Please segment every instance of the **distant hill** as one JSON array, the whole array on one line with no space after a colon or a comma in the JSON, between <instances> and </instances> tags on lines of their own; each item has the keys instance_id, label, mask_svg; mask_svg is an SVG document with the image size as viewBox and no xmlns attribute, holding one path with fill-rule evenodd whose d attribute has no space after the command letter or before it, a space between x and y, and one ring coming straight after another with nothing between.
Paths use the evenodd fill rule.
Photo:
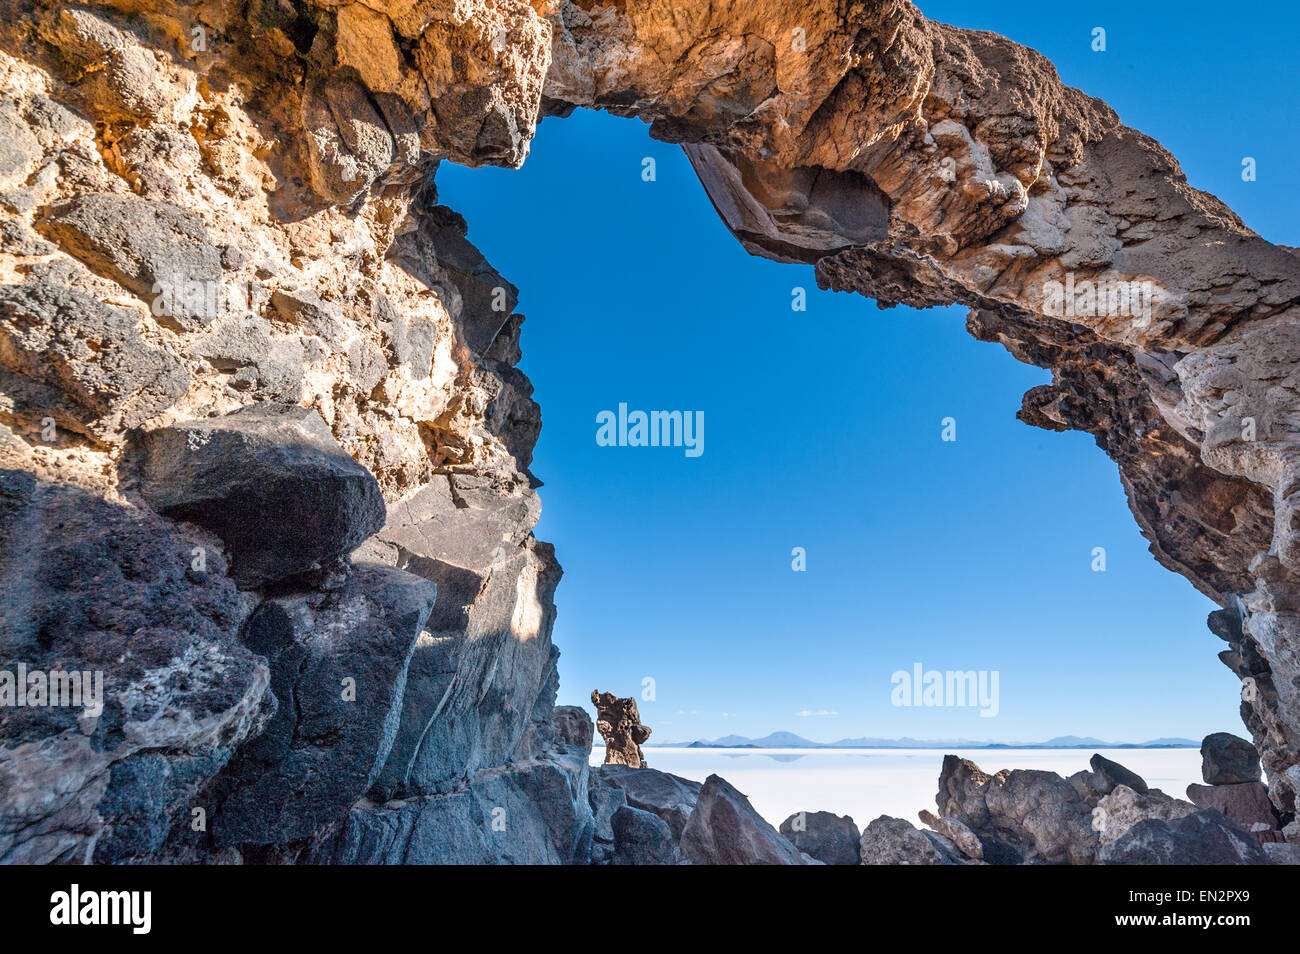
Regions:
<instances>
[{"instance_id":1,"label":"distant hill","mask_svg":"<svg viewBox=\"0 0 1300 954\"><path fill-rule=\"evenodd\" d=\"M907 737L890 739L873 737L848 738L828 743L816 742L787 731L779 731L760 738L751 738L738 735L729 735L713 740L698 740L690 742L649 743L646 747L733 748L803 748L819 749L842 748L974 749L989 748L1098 748L1116 749L1139 748L1198 748L1200 743L1190 739L1175 737L1161 738L1143 742L1109 742L1095 738L1070 735L1056 737L1040 742L1004 742L963 739L939 739L924 740Z\"/></svg>"}]
</instances>

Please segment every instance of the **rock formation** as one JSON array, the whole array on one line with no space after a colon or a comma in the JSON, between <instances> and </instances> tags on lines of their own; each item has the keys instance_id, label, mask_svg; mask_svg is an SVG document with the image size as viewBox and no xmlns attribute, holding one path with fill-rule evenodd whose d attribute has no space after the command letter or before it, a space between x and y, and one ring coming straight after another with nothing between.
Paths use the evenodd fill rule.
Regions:
<instances>
[{"instance_id":1,"label":"rock formation","mask_svg":"<svg viewBox=\"0 0 1300 954\"><path fill-rule=\"evenodd\" d=\"M539 118L585 106L638 117L685 150L723 221L754 254L814 265L819 284L897 305L967 304L969 332L1054 375L1025 396L1019 418L1039 428L1086 430L1114 460L1152 554L1222 606L1209 620L1243 686L1242 715L1267 772L1274 809L1289 818L1300 780L1300 266L1294 250L1265 243L1217 199L1189 187L1174 158L1095 99L1063 86L1042 56L994 35L930 23L906 0L855 5L571 0L258 0L0 0L0 665L103 671L103 712L48 708L0 711L0 861L585 861L597 826L615 851L660 826L616 807L596 821L579 719L554 712L556 558L532 533L540 508L529 466L541 419L520 361L516 290L466 240L467 223L437 202L437 163L519 165ZM1071 782L1043 773L984 774L971 764L946 766L939 812L978 835L986 859L1093 860L1099 850L1090 812L1123 781L1104 765ZM657 812L689 859L787 858L792 846L762 829L719 779L679 829ZM1219 839L1205 857L1254 857L1213 815L1137 823L1127 857L1164 857L1179 838ZM641 737L609 747L639 767ZM722 830L754 837L745 850L718 841ZM299 783L336 772L337 790ZM295 785L292 814L273 802ZM862 834L884 845L885 823Z\"/></svg>"},{"instance_id":2,"label":"rock formation","mask_svg":"<svg viewBox=\"0 0 1300 954\"><path fill-rule=\"evenodd\" d=\"M647 766L640 746L651 736L651 729L641 723L635 699L629 697L621 698L611 693L592 690L591 700L597 711L596 728L604 739L606 752L605 763L640 768Z\"/></svg>"}]
</instances>

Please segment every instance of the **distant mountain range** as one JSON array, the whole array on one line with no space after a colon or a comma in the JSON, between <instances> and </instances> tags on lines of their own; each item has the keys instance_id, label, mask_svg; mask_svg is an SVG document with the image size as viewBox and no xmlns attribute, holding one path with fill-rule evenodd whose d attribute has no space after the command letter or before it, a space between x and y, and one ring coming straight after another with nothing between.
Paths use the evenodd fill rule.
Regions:
<instances>
[{"instance_id":1,"label":"distant mountain range","mask_svg":"<svg viewBox=\"0 0 1300 954\"><path fill-rule=\"evenodd\" d=\"M963 739L920 740L907 737L891 739L867 737L844 739L827 743L816 742L787 731L779 731L760 738L750 738L738 735L730 735L711 740L698 740L691 742L650 743L647 747L730 748L807 748L814 749L837 748L909 748L913 749L966 748L992 749L1005 748L1197 748L1201 743L1185 738L1161 738L1138 743L1124 742L1110 742L1091 737L1063 736L1040 742L998 742Z\"/></svg>"}]
</instances>

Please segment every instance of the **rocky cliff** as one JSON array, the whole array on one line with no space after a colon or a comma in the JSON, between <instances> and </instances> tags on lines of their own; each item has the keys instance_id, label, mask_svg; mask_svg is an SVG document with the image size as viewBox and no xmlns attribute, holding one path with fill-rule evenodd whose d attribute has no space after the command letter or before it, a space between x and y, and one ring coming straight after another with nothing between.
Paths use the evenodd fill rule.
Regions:
<instances>
[{"instance_id":1,"label":"rocky cliff","mask_svg":"<svg viewBox=\"0 0 1300 954\"><path fill-rule=\"evenodd\" d=\"M0 13L0 651L6 669L103 672L103 711L42 706L0 708L0 861L585 861L593 843L585 744L568 713L553 726L555 556L531 535L540 507L529 464L541 417L521 371L516 291L466 240L466 223L436 200L437 163L520 165L539 117L587 106L643 119L656 137L682 143L722 219L752 253L815 265L819 283L891 303L970 305L969 331L1053 372L1053 384L1027 393L1020 418L1038 427L1087 430L1116 462L1154 556L1224 606L1210 621L1243 685L1243 713L1285 813L1300 787L1300 478L1295 360L1300 350L1300 267L1293 250L1265 243L1214 198L1189 187L1172 157L1097 101L1062 85L1044 58L997 36L932 24L907 2L722 3L562 0L101 0L2 0Z\"/></svg>"}]
</instances>

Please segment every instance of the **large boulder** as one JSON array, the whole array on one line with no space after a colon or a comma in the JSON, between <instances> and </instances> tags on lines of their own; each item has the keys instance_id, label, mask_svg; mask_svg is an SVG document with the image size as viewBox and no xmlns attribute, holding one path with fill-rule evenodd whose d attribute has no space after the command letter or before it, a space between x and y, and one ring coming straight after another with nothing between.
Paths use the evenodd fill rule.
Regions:
<instances>
[{"instance_id":1,"label":"large boulder","mask_svg":"<svg viewBox=\"0 0 1300 954\"><path fill-rule=\"evenodd\" d=\"M139 493L150 506L164 515L200 526L220 536L230 555L233 575L241 587L251 588L326 566L343 557L383 525L386 509L375 478L340 448L316 410L261 402L223 416L180 423L146 433L139 443Z\"/></svg>"},{"instance_id":2,"label":"large boulder","mask_svg":"<svg viewBox=\"0 0 1300 954\"><path fill-rule=\"evenodd\" d=\"M261 735L245 745L224 775L218 790L222 799L212 830L217 846L278 845L303 840L343 814L368 789L388 756L397 728L410 657L435 602L436 585L390 567L356 566L341 589L327 594L314 591L267 599L249 621L243 639L247 647L270 660L273 692L281 705Z\"/></svg>"},{"instance_id":3,"label":"large boulder","mask_svg":"<svg viewBox=\"0 0 1300 954\"><path fill-rule=\"evenodd\" d=\"M1217 810L1205 809L1171 820L1152 818L1137 822L1121 837L1102 849L1101 860L1103 864L1143 865L1241 865L1269 863L1268 858L1255 836L1229 820Z\"/></svg>"},{"instance_id":4,"label":"large boulder","mask_svg":"<svg viewBox=\"0 0 1300 954\"><path fill-rule=\"evenodd\" d=\"M1099 838L1099 844L1103 849L1120 838L1137 823L1149 819L1172 820L1190 814L1196 810L1196 806L1189 802L1173 798L1157 789L1141 793L1124 785L1119 785L1099 800L1092 812L1092 825Z\"/></svg>"},{"instance_id":5,"label":"large boulder","mask_svg":"<svg viewBox=\"0 0 1300 954\"><path fill-rule=\"evenodd\" d=\"M1095 753L1090 760L1090 766L1101 784L1097 786L1109 794L1116 786L1123 785L1140 794L1146 794L1148 790L1148 784L1139 775L1116 762L1106 758L1099 753Z\"/></svg>"},{"instance_id":6,"label":"large boulder","mask_svg":"<svg viewBox=\"0 0 1300 954\"><path fill-rule=\"evenodd\" d=\"M862 865L951 865L968 863L953 843L937 833L920 830L903 819L883 815L870 822L862 833L859 850Z\"/></svg>"},{"instance_id":7,"label":"large boulder","mask_svg":"<svg viewBox=\"0 0 1300 954\"><path fill-rule=\"evenodd\" d=\"M807 863L799 851L753 809L746 797L717 775L710 775L705 782L681 838L682 858L690 864L703 865L801 865Z\"/></svg>"},{"instance_id":8,"label":"large boulder","mask_svg":"<svg viewBox=\"0 0 1300 954\"><path fill-rule=\"evenodd\" d=\"M676 841L681 839L689 820L696 808L703 787L700 783L663 772L647 768L637 769L621 765L603 764L594 771L601 783L621 790L627 805L656 814L666 822Z\"/></svg>"},{"instance_id":9,"label":"large boulder","mask_svg":"<svg viewBox=\"0 0 1300 954\"><path fill-rule=\"evenodd\" d=\"M860 863L859 852L860 831L850 816L838 816L830 812L820 811L816 812L800 812L790 816L781 823L779 830L800 852L829 865L855 865Z\"/></svg>"},{"instance_id":10,"label":"large boulder","mask_svg":"<svg viewBox=\"0 0 1300 954\"><path fill-rule=\"evenodd\" d=\"M937 800L940 816L956 818L979 837L988 863L1015 863L1024 862L1089 864L1095 862L1099 842L1091 823L1091 806L1071 783L1052 772L1033 770L1006 770L990 776L972 762L950 755L945 757Z\"/></svg>"},{"instance_id":11,"label":"large boulder","mask_svg":"<svg viewBox=\"0 0 1300 954\"><path fill-rule=\"evenodd\" d=\"M1258 781L1232 784L1208 785L1190 784L1187 789L1188 799L1199 808L1213 808L1219 810L1232 821L1251 831L1278 829L1280 820L1263 783Z\"/></svg>"},{"instance_id":12,"label":"large boulder","mask_svg":"<svg viewBox=\"0 0 1300 954\"><path fill-rule=\"evenodd\" d=\"M617 865L674 865L680 862L679 849L666 823L656 814L624 805L617 809L611 817L611 827L613 838L613 849L610 863Z\"/></svg>"},{"instance_id":13,"label":"large boulder","mask_svg":"<svg viewBox=\"0 0 1300 954\"><path fill-rule=\"evenodd\" d=\"M1253 744L1246 740L1228 733L1221 732L1205 736L1201 748L1203 781L1210 785L1246 783L1260 780L1261 772L1259 756Z\"/></svg>"}]
</instances>

